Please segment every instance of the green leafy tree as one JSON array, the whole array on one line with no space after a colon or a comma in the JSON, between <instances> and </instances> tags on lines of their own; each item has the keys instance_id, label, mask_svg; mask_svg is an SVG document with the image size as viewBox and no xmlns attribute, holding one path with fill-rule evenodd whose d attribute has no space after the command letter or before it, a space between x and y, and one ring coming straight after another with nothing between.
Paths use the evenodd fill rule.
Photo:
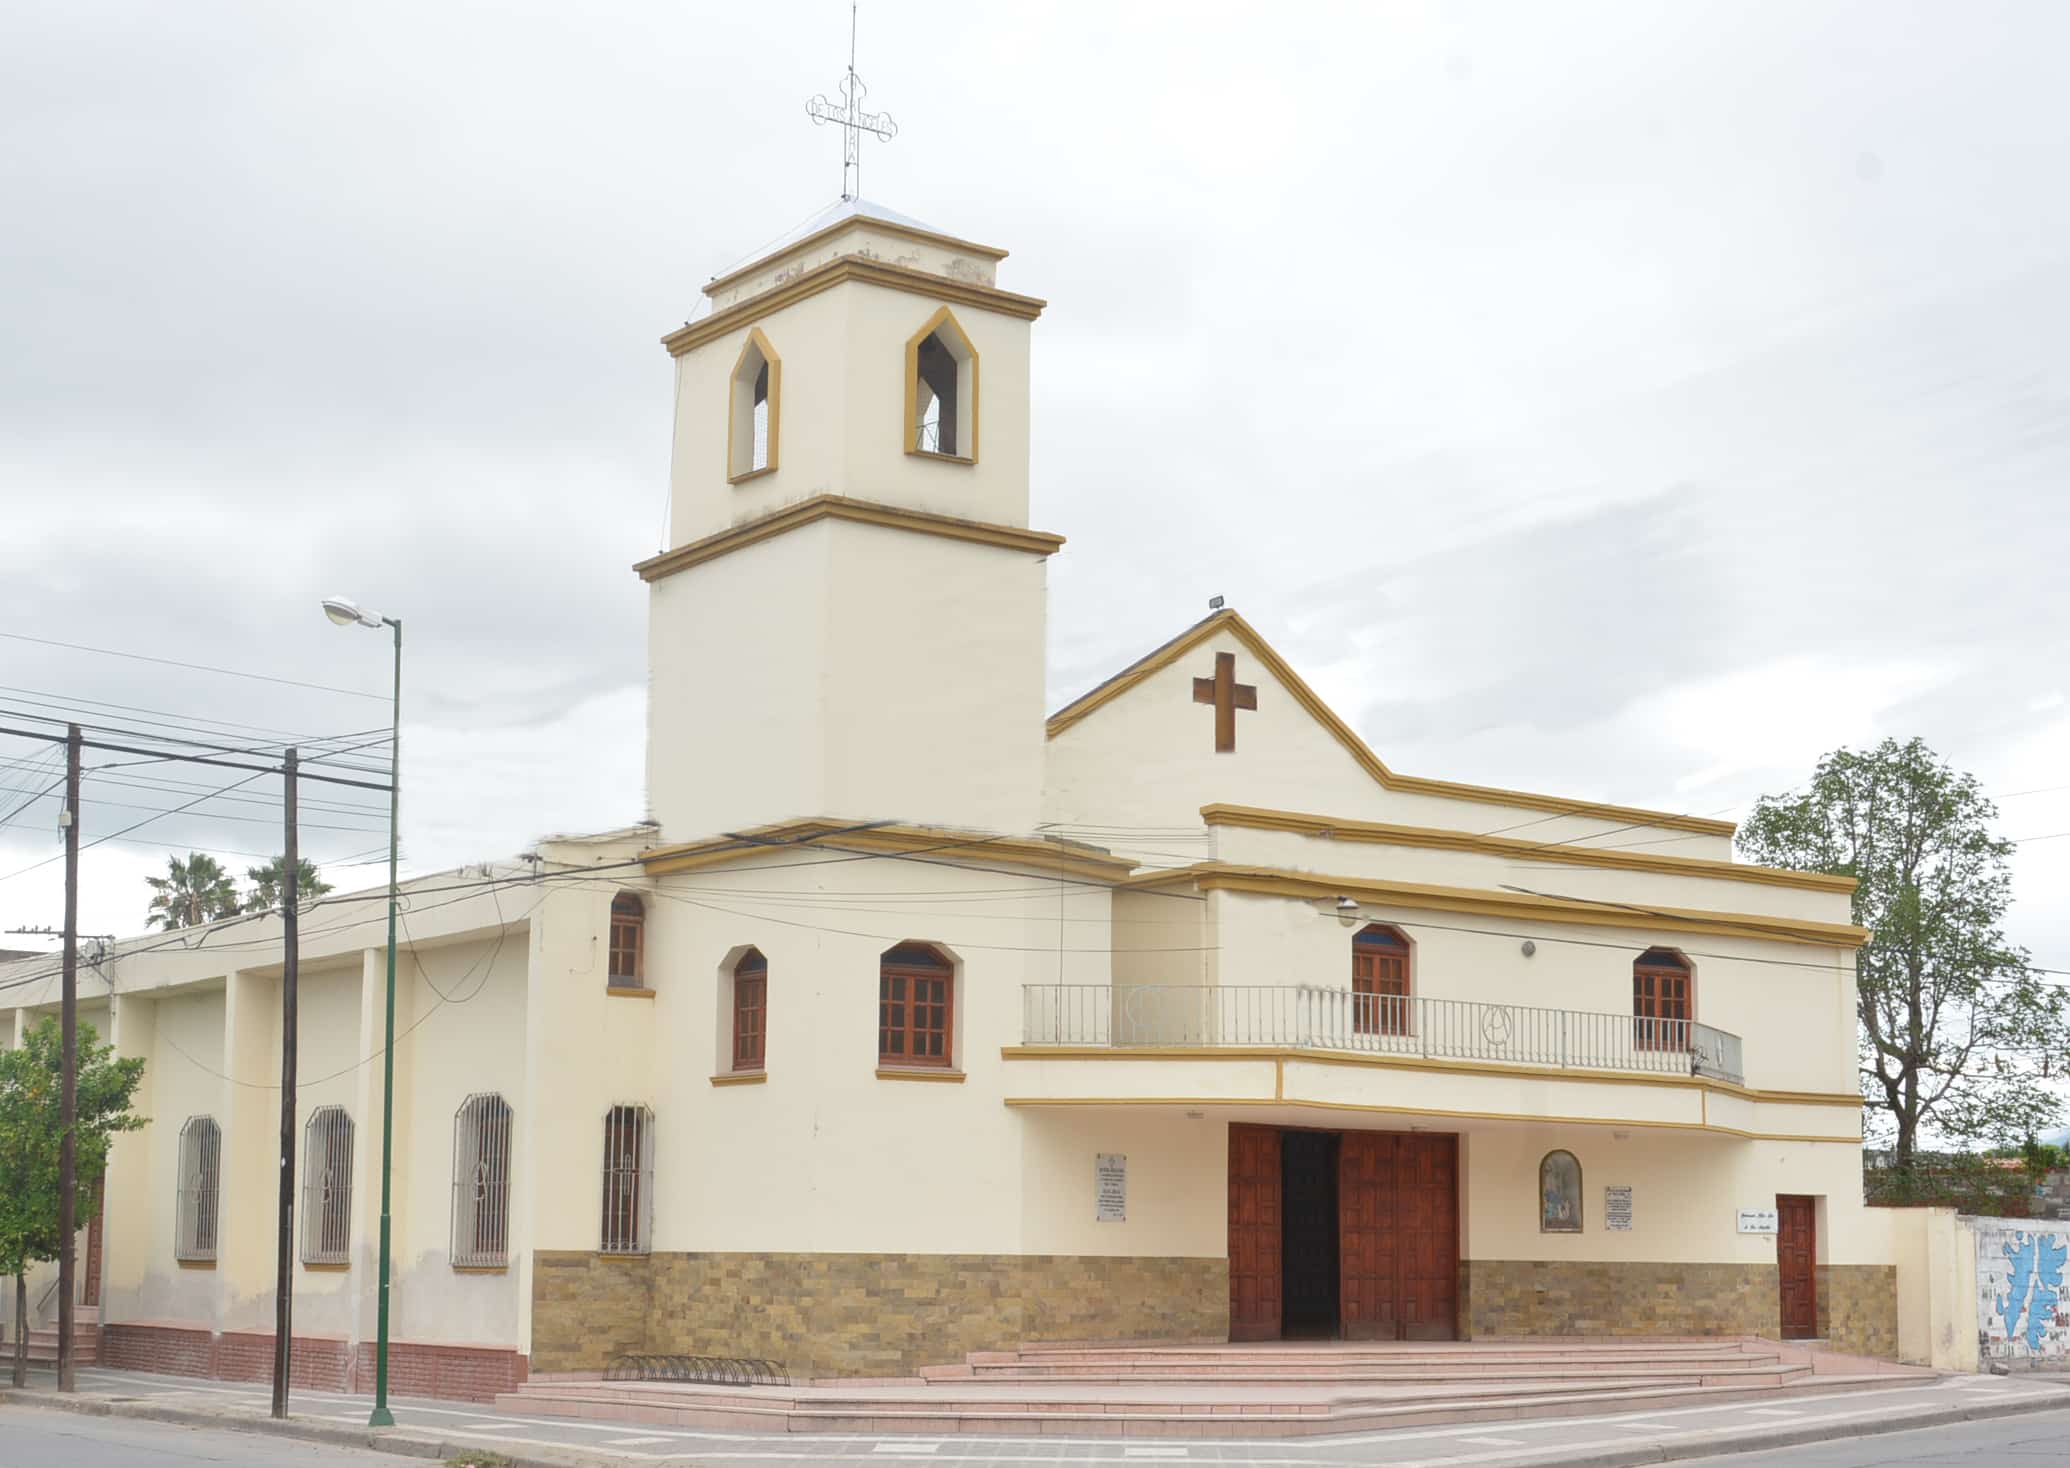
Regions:
<instances>
[{"instance_id":1,"label":"green leafy tree","mask_svg":"<svg viewBox=\"0 0 2070 1468\"><path fill-rule=\"evenodd\" d=\"M16 1345L12 1379L17 1387L27 1382L27 1268L34 1263L56 1259L60 1251L59 1216L60 1105L62 1044L59 1020L50 1016L28 1031L20 1049L0 1051L0 1277L14 1276ZM98 1209L111 1137L140 1128L146 1123L130 1109L145 1066L142 1058L114 1059L111 1046L99 1045L92 1025L81 1024L78 1029L75 1128L75 1218L83 1223Z\"/></svg>"},{"instance_id":2,"label":"green leafy tree","mask_svg":"<svg viewBox=\"0 0 2070 1468\"><path fill-rule=\"evenodd\" d=\"M246 913L265 912L280 907L285 864L285 856L277 856L265 864L247 869L246 874L253 884L244 899L243 909ZM322 879L315 865L306 858L299 858L297 864L296 888L298 901L322 896L334 890L332 885Z\"/></svg>"},{"instance_id":3,"label":"green leafy tree","mask_svg":"<svg viewBox=\"0 0 2070 1468\"><path fill-rule=\"evenodd\" d=\"M2007 940L1999 925L2010 900L2009 843L1991 834L1997 811L1969 774L1957 772L1917 738L1904 742L1891 739L1868 751L1838 749L1821 759L1803 793L1761 798L1738 833L1742 854L1762 864L1854 876L1853 919L1874 932L1857 957L1861 1087L1871 1121L1894 1136L1897 1167L1911 1168L1923 1128L1958 1143L2015 1143L2054 1119L2059 1106L2049 1076L2070 1043L2059 992L2029 966L2026 953Z\"/></svg>"},{"instance_id":4,"label":"green leafy tree","mask_svg":"<svg viewBox=\"0 0 2070 1468\"><path fill-rule=\"evenodd\" d=\"M147 926L173 929L199 925L238 913L240 904L232 879L215 858L196 851L184 859L168 855L166 876L146 878L154 893L148 908Z\"/></svg>"}]
</instances>

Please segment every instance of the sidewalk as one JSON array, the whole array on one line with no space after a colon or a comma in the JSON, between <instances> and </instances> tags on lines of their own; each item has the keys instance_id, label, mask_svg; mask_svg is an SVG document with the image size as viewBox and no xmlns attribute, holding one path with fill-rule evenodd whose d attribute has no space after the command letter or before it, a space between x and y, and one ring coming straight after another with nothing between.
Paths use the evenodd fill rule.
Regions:
<instances>
[{"instance_id":1,"label":"sidewalk","mask_svg":"<svg viewBox=\"0 0 2070 1468\"><path fill-rule=\"evenodd\" d=\"M1452 1468L1621 1468L2052 1410L2070 1412L2070 1384L2061 1379L1961 1377L1828 1396L1802 1395L1775 1406L1740 1404L1587 1417L1512 1420L1289 1440L1206 1440L796 1435L676 1429L512 1416L449 1402L394 1401L398 1427L376 1431L365 1427L370 1398L312 1391L295 1393L291 1421L276 1424L267 1415L268 1387L87 1368L76 1396L58 1397L48 1373L33 1374L27 1391L0 1390L0 1429L9 1404L213 1427L232 1427L440 1462L487 1450L522 1468L630 1468L648 1465L807 1463L817 1468L890 1460L1022 1465L1139 1464L1146 1459L1284 1468L1351 1468L1351 1464L1405 1468L1442 1462Z\"/></svg>"}]
</instances>

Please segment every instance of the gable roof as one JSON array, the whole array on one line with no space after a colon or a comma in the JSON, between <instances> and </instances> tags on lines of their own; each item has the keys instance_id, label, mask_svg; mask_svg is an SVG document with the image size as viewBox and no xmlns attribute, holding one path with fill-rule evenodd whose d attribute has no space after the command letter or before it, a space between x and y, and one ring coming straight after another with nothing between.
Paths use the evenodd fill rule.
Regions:
<instances>
[{"instance_id":1,"label":"gable roof","mask_svg":"<svg viewBox=\"0 0 2070 1468\"><path fill-rule=\"evenodd\" d=\"M1728 837L1736 831L1736 823L1709 818L1405 775L1392 771L1233 608L1211 614L1051 715L1045 730L1051 740L1216 635L1225 632L1241 642L1377 783L1390 790Z\"/></svg>"}]
</instances>

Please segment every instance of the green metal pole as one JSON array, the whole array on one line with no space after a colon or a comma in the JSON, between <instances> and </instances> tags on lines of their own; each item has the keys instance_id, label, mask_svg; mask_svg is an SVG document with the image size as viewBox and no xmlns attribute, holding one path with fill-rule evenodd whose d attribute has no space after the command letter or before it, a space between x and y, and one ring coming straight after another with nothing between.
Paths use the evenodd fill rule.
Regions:
<instances>
[{"instance_id":1,"label":"green metal pole","mask_svg":"<svg viewBox=\"0 0 2070 1468\"><path fill-rule=\"evenodd\" d=\"M397 881L399 833L399 706L401 681L402 627L401 619L383 618L394 630L394 675L392 699L391 786L388 923L387 928L380 1235L379 1244L375 1404L369 1418L369 1426L394 1426L394 1417L388 1406L388 1370L390 1319L391 1227L391 1182L393 1126L397 916L399 895Z\"/></svg>"}]
</instances>

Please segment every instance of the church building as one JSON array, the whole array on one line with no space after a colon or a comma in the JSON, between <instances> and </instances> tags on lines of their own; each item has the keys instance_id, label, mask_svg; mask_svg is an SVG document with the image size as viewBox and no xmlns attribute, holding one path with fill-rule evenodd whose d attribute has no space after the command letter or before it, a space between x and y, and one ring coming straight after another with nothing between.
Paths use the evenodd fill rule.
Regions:
<instances>
[{"instance_id":1,"label":"church building","mask_svg":"<svg viewBox=\"0 0 2070 1468\"><path fill-rule=\"evenodd\" d=\"M1737 863L1729 823L1398 772L1235 609L1215 609L1055 711L1044 707L1048 560L1064 544L1030 504L1030 374L1045 301L1002 284L1007 252L847 199L707 287L698 315L662 339L674 373L671 548L636 565L650 601L646 825L544 840L522 856L407 882L396 998L393 1391L471 1397L638 1353L770 1358L800 1376L901 1377L976 1350L1065 1340L1445 1340L1544 1334L1817 1336L1856 1354L1895 1355L1897 1302L1887 1226L1862 1204L1851 881ZM81 980L81 1017L146 1068L143 1131L118 1138L81 1274L105 1363L236 1379L270 1370L279 1128L280 930L271 917L118 942ZM325 898L301 920L297 1380L370 1386L378 1293L385 889ZM0 965L0 1042L56 1009L48 958Z\"/></svg>"}]
</instances>

